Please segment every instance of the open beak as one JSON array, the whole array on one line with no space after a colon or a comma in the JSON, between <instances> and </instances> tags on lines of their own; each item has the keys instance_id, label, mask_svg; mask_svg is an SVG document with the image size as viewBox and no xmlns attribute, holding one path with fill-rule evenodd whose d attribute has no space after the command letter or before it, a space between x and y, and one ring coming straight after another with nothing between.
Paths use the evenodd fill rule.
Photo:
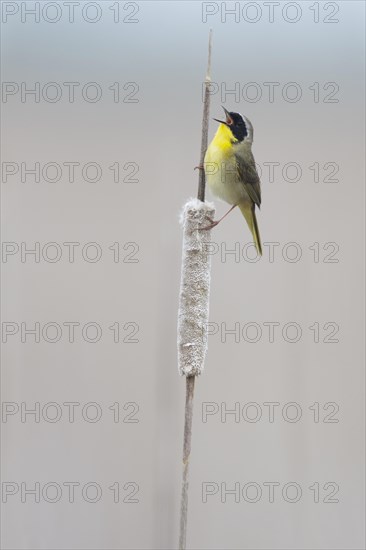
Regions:
<instances>
[{"instance_id":1,"label":"open beak","mask_svg":"<svg viewBox=\"0 0 366 550\"><path fill-rule=\"evenodd\" d=\"M225 107L222 106L223 109L225 113L226 117L226 121L223 121L215 118L212 120L214 120L222 124L224 124L228 126L230 126L232 123L233 122L228 111L227 111Z\"/></svg>"}]
</instances>

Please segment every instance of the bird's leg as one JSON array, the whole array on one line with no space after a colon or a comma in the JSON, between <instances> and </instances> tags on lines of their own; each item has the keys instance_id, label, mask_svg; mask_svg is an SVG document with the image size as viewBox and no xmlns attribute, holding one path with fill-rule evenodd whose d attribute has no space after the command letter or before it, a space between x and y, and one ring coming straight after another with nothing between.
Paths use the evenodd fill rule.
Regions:
<instances>
[{"instance_id":1,"label":"bird's leg","mask_svg":"<svg viewBox=\"0 0 366 550\"><path fill-rule=\"evenodd\" d=\"M211 223L209 225L199 229L203 230L208 230L214 228L212 227L216 227L229 213L238 205L233 205L219 220L215 221L209 218L208 218Z\"/></svg>"},{"instance_id":2,"label":"bird's leg","mask_svg":"<svg viewBox=\"0 0 366 550\"><path fill-rule=\"evenodd\" d=\"M197 165L199 166L195 166L194 169L194 170L198 169L199 170L204 170L204 166L202 165Z\"/></svg>"}]
</instances>

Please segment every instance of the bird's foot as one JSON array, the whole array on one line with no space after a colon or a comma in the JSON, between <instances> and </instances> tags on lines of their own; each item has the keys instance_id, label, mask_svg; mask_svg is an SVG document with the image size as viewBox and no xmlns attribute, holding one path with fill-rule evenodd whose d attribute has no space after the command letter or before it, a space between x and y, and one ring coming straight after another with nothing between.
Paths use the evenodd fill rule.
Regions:
<instances>
[{"instance_id":1,"label":"bird's foot","mask_svg":"<svg viewBox=\"0 0 366 550\"><path fill-rule=\"evenodd\" d=\"M209 230L217 226L220 220L218 220L216 221L211 218L207 217L206 219L210 222L207 226L199 228L199 230Z\"/></svg>"},{"instance_id":2,"label":"bird's foot","mask_svg":"<svg viewBox=\"0 0 366 550\"><path fill-rule=\"evenodd\" d=\"M197 165L199 166L195 166L194 169L194 170L198 170L196 169L200 170L204 170L204 166L202 165Z\"/></svg>"}]
</instances>

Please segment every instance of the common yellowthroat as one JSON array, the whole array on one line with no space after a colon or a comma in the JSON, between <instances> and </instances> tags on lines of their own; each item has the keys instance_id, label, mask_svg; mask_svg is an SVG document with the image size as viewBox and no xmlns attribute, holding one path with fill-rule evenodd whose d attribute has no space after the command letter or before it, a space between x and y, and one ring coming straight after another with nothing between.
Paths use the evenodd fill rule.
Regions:
<instances>
[{"instance_id":1,"label":"common yellowthroat","mask_svg":"<svg viewBox=\"0 0 366 550\"><path fill-rule=\"evenodd\" d=\"M256 206L260 209L261 199L260 181L252 152L253 134L253 127L251 123L246 117L234 112L229 112L223 107L226 117L225 121L213 119L220 123L217 132L207 149L204 161L204 166L207 183L212 193L233 206L220 220L212 222L209 227L214 227L238 205L251 231L258 254L262 254L261 241L255 211Z\"/></svg>"}]
</instances>

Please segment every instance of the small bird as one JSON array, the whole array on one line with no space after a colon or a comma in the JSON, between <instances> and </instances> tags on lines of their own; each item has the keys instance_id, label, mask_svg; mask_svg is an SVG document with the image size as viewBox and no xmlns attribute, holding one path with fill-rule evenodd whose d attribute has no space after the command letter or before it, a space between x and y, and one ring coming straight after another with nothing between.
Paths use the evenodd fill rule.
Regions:
<instances>
[{"instance_id":1,"label":"small bird","mask_svg":"<svg viewBox=\"0 0 366 550\"><path fill-rule=\"evenodd\" d=\"M223 107L226 117L225 121L213 119L221 124L207 149L204 160L204 167L207 183L212 193L233 206L220 220L212 222L206 229L214 227L238 205L251 231L258 254L262 255L261 241L255 211L256 206L260 209L261 199L260 181L252 152L253 132L253 127L251 123L246 117L234 112L229 112Z\"/></svg>"}]
</instances>

